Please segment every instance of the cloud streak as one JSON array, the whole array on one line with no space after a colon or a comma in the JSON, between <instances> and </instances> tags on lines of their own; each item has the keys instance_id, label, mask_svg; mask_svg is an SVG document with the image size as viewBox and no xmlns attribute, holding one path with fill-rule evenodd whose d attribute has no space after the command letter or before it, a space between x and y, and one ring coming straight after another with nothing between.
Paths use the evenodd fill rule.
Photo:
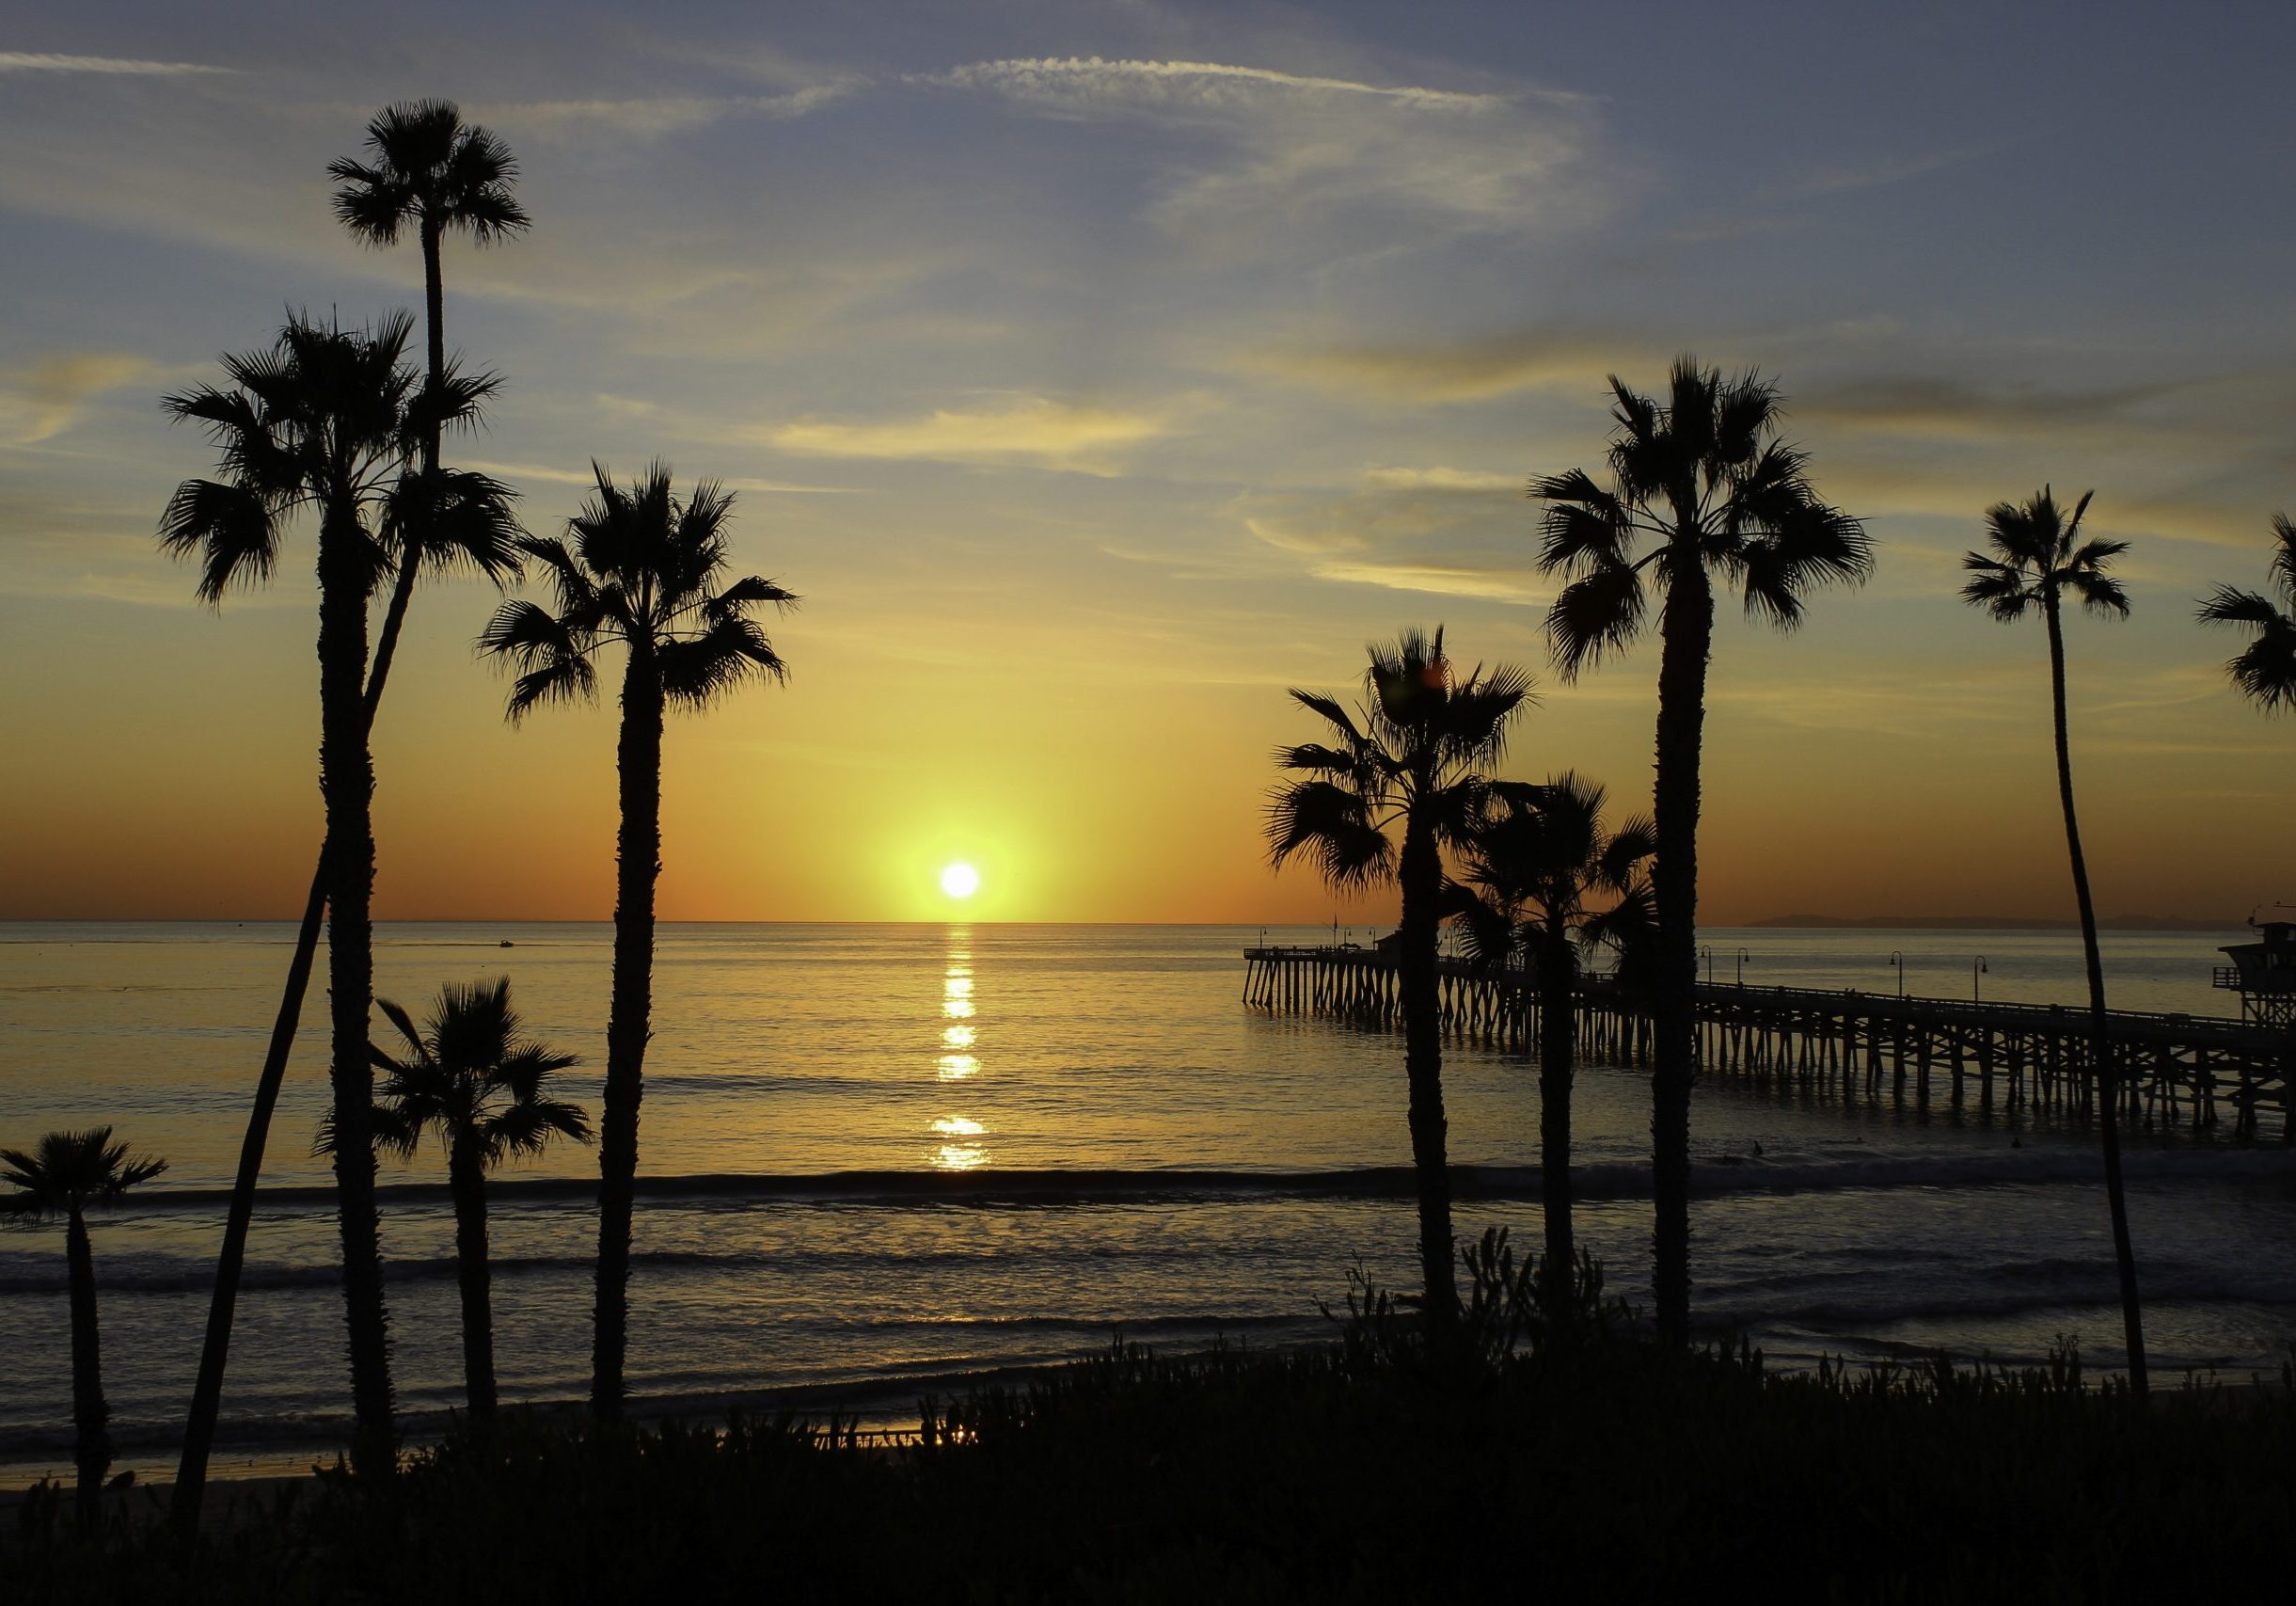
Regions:
<instances>
[{"instance_id":1,"label":"cloud streak","mask_svg":"<svg viewBox=\"0 0 2296 1606\"><path fill-rule=\"evenodd\" d=\"M1170 433L1170 421L1162 416L1100 407L1073 405L1039 397L1020 397L1000 405L969 409L939 409L924 416L859 423L803 418L765 431L764 440L778 450L799 456L927 461L958 464L1032 466L1111 477L1119 471L1117 465L1127 451Z\"/></svg>"},{"instance_id":2,"label":"cloud streak","mask_svg":"<svg viewBox=\"0 0 2296 1606\"><path fill-rule=\"evenodd\" d=\"M239 70L205 64L40 53L0 52L0 73L27 72L149 76L182 76L235 73Z\"/></svg>"}]
</instances>

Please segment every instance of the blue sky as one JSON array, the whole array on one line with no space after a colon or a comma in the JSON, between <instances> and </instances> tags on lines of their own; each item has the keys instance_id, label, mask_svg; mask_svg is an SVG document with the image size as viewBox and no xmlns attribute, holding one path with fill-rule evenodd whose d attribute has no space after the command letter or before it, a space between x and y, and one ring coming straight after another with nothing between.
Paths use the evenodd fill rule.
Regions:
<instances>
[{"instance_id":1,"label":"blue sky","mask_svg":"<svg viewBox=\"0 0 2296 1606\"><path fill-rule=\"evenodd\" d=\"M2039 644L1956 605L1956 561L1993 500L2096 485L2095 528L2131 540L2132 620L2075 630L2075 699L2106 908L2208 914L2292 892L2285 822L2295 742L2222 690L2231 643L2191 627L2192 599L2218 581L2258 582L2271 512L2296 503L2288 9L2263 7L1106 6L8 7L0 26L0 625L1 738L49 759L0 793L10 838L42 845L3 913L150 912L115 880L166 888L164 913L242 913L293 901L311 804L308 582L202 614L150 539L159 504L205 454L154 403L306 307L361 321L418 296L414 255L361 250L329 223L324 170L382 103L443 94L517 150L532 235L494 251L449 250L449 342L510 380L490 429L460 452L518 484L537 530L570 513L593 455L625 472L657 455L742 491L744 557L808 597L780 634L799 679L696 727L671 801L699 833L833 838L840 870L760 849L666 881L673 913L904 915L926 860L956 851L1006 863L1015 915L1254 918L1328 903L1257 867L1253 813L1289 683L1344 684L1369 635L1443 618L1466 654L1544 663L1527 477L1598 458L1607 372L1650 386L1678 350L1777 375L1826 495L1871 522L1882 567L1790 640L1727 628L1714 672L1707 908L1725 918L1797 909L2054 912ZM513 734L467 645L488 599L442 590L411 627L406 726L380 734L384 817L442 869L384 871L384 908L406 914L603 913L603 867L569 877L508 822L546 795L572 847L606 828L605 722L573 716ZM1525 773L1576 764L1631 794L1647 773L1652 653L1548 695L1517 749ZM225 850L207 872L182 868L191 843Z\"/></svg>"}]
</instances>

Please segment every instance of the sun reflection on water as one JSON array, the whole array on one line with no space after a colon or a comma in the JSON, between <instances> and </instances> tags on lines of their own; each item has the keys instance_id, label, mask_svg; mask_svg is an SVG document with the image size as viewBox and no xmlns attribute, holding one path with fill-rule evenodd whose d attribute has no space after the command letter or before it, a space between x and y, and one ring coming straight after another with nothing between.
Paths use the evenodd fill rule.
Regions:
<instances>
[{"instance_id":1,"label":"sun reflection on water","mask_svg":"<svg viewBox=\"0 0 2296 1606\"><path fill-rule=\"evenodd\" d=\"M991 1157L988 1149L975 1140L987 1135L983 1121L952 1111L930 1120L927 1130L940 1141L926 1152L930 1168L950 1171L974 1169L987 1165ZM969 930L952 930L944 968L942 1010L942 1017L962 1022L974 1019L976 1009ZM971 1024L943 1026L941 1042L947 1051L937 1057L936 1080L942 1084L960 1083L974 1077L981 1070L980 1060L972 1051L977 1044L977 1028Z\"/></svg>"}]
</instances>

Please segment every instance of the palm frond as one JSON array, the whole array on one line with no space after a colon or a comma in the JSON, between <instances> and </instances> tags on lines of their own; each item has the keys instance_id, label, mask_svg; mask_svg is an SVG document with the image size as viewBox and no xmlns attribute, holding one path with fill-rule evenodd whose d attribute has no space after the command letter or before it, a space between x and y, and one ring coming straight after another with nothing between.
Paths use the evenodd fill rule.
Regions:
<instances>
[{"instance_id":1,"label":"palm frond","mask_svg":"<svg viewBox=\"0 0 2296 1606\"><path fill-rule=\"evenodd\" d=\"M1546 640L1559 672L1566 682L1575 682L1586 668L1599 665L1607 655L1622 651L1639 635L1644 622L1647 599L1640 570L1624 564L1602 563L1562 589L1551 605L1545 620Z\"/></svg>"},{"instance_id":2,"label":"palm frond","mask_svg":"<svg viewBox=\"0 0 2296 1606\"><path fill-rule=\"evenodd\" d=\"M1972 573L1959 593L1965 603L1985 609L1997 620L2007 622L2021 618L2035 598L2024 572L2010 563L1993 560L1972 550L1964 554L1963 568Z\"/></svg>"},{"instance_id":3,"label":"palm frond","mask_svg":"<svg viewBox=\"0 0 2296 1606\"><path fill-rule=\"evenodd\" d=\"M1387 880L1392 872L1392 846L1376 825L1361 794L1329 781L1313 780L1278 787L1270 793L1265 828L1272 866L1279 868L1295 854L1306 854L1328 884L1344 891Z\"/></svg>"},{"instance_id":4,"label":"palm frond","mask_svg":"<svg viewBox=\"0 0 2296 1606\"><path fill-rule=\"evenodd\" d=\"M660 643L656 652L663 692L672 704L698 709L749 678L761 677L779 683L786 680L787 667L755 622L736 615L720 618L696 636Z\"/></svg>"},{"instance_id":5,"label":"palm frond","mask_svg":"<svg viewBox=\"0 0 2296 1606\"><path fill-rule=\"evenodd\" d=\"M261 494L244 485L198 479L182 482L163 511L157 533L163 549L178 557L198 556L202 567L195 592L201 601L218 605L231 587L267 582L277 565L280 536L272 510Z\"/></svg>"}]
</instances>

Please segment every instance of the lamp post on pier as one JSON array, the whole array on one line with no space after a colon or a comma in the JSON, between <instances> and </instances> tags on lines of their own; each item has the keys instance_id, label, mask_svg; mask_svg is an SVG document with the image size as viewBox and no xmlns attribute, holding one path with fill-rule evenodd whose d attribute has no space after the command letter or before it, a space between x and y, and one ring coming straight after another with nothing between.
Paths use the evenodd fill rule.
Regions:
<instances>
[{"instance_id":1,"label":"lamp post on pier","mask_svg":"<svg viewBox=\"0 0 2296 1606\"><path fill-rule=\"evenodd\" d=\"M1706 985L1711 986L1713 982L1713 948L1709 946L1702 948L1701 952L1704 962Z\"/></svg>"},{"instance_id":2,"label":"lamp post on pier","mask_svg":"<svg viewBox=\"0 0 2296 1606\"><path fill-rule=\"evenodd\" d=\"M1743 975L1743 970L1746 961L1751 956L1742 947L1737 950L1736 957L1737 969L1736 985L1742 989L1744 985Z\"/></svg>"},{"instance_id":3,"label":"lamp post on pier","mask_svg":"<svg viewBox=\"0 0 2296 1606\"><path fill-rule=\"evenodd\" d=\"M1986 956L1979 955L1975 960L1972 970L1972 1002L1981 1002L1981 988L1979 978L1989 973Z\"/></svg>"},{"instance_id":4,"label":"lamp post on pier","mask_svg":"<svg viewBox=\"0 0 2296 1606\"><path fill-rule=\"evenodd\" d=\"M1893 950L1890 957L1890 963L1895 968L1897 975L1897 995L1901 1000L1905 995L1905 974L1904 956L1902 950Z\"/></svg>"}]
</instances>

